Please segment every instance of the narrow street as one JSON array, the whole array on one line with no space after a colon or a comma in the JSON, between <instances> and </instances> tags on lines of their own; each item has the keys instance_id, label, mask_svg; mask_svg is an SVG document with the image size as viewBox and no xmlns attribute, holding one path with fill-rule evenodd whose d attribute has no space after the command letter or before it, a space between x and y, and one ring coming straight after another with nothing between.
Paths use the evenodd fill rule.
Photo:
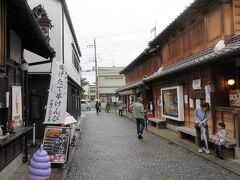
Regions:
<instances>
[{"instance_id":1,"label":"narrow street","mask_svg":"<svg viewBox=\"0 0 240 180\"><path fill-rule=\"evenodd\" d=\"M66 179L68 180L99 179L120 179L127 180L125 179L175 180L183 179L184 180L200 179L202 180L217 179L238 180L239 176L217 165L162 138L149 132L145 131L143 140L138 140L136 133L135 123L123 117L119 117L117 113L113 112L108 113L102 112L97 116L94 111L86 112L86 119L83 120L81 124L81 138L78 143L77 148Z\"/></svg>"}]
</instances>

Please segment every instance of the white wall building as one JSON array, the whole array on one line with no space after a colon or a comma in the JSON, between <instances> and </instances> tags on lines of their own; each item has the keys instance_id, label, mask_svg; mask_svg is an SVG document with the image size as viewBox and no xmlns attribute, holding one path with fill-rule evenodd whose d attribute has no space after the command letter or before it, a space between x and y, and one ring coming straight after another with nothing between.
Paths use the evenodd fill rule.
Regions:
<instances>
[{"instance_id":1,"label":"white wall building","mask_svg":"<svg viewBox=\"0 0 240 180\"><path fill-rule=\"evenodd\" d=\"M96 90L96 85L92 85L88 84L83 87L84 92L84 96L83 99L87 99L91 101L94 101L95 100Z\"/></svg>"},{"instance_id":2,"label":"white wall building","mask_svg":"<svg viewBox=\"0 0 240 180\"><path fill-rule=\"evenodd\" d=\"M103 102L110 101L115 102L117 101L115 97L115 90L120 87L125 85L125 77L124 75L120 75L119 72L124 68L122 67L99 67L98 70L97 80L98 82L98 93L101 101Z\"/></svg>"},{"instance_id":3,"label":"white wall building","mask_svg":"<svg viewBox=\"0 0 240 180\"><path fill-rule=\"evenodd\" d=\"M31 8L32 9L40 5L45 11L53 26L49 34L50 40L50 44L54 49L56 53L54 60L61 61L66 65L68 74L68 90L67 107L67 111L71 114L76 117L80 114L81 110L80 98L82 89L81 87L80 60L81 53L79 47L74 29L68 9L67 5L65 0L29 0L28 2ZM32 109L40 111L41 116L33 120L39 123L43 122L45 113L44 107L47 103L47 94L49 86L50 79L51 61L49 61L40 57L35 55L28 51L26 51L25 54L27 59L33 63L39 61L40 58L46 63L37 65L30 66L29 73L29 93L33 101L35 96L41 98L33 102L29 102L33 105L41 107L40 110L34 107ZM41 16L40 14L39 18L40 20ZM31 117L32 119L35 117Z\"/></svg>"}]
</instances>

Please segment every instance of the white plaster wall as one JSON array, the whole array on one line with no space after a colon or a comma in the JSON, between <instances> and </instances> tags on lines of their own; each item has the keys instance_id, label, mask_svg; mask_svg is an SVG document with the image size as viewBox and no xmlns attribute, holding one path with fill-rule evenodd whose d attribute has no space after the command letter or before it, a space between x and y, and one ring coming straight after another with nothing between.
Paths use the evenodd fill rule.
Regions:
<instances>
[{"instance_id":1,"label":"white plaster wall","mask_svg":"<svg viewBox=\"0 0 240 180\"><path fill-rule=\"evenodd\" d=\"M68 75L79 85L81 85L80 76L80 72L77 71L74 66L72 62L72 53L73 49L72 47L72 43L74 40L69 26L65 15L64 18L64 63L67 67ZM79 59L80 62L80 57L77 55ZM80 64L79 65L80 67Z\"/></svg>"},{"instance_id":2,"label":"white plaster wall","mask_svg":"<svg viewBox=\"0 0 240 180\"><path fill-rule=\"evenodd\" d=\"M50 43L51 47L53 47L56 52L56 57L57 61L62 61L62 35L61 31L62 23L62 8L60 0L28 0L28 3L31 9L32 9L40 4L42 5L47 12L48 17L52 20L52 24L53 26L50 33ZM30 73L35 73L39 72L42 73L46 72L50 72L50 69L51 65L49 62L48 64L44 64L30 67L29 70ZM42 57L25 50L24 55L25 53L25 57L27 60L27 62L36 62L48 60Z\"/></svg>"},{"instance_id":3,"label":"white plaster wall","mask_svg":"<svg viewBox=\"0 0 240 180\"><path fill-rule=\"evenodd\" d=\"M114 75L110 76L103 76L98 78L99 86L121 86L125 85L125 77L121 75Z\"/></svg>"},{"instance_id":4,"label":"white plaster wall","mask_svg":"<svg viewBox=\"0 0 240 180\"><path fill-rule=\"evenodd\" d=\"M125 85L125 76L119 75L114 75L110 76L108 75L106 76L102 76L98 78L98 84L99 88L98 89L99 93L115 93L115 90L120 87ZM112 79L109 78L111 77Z\"/></svg>"},{"instance_id":5,"label":"white plaster wall","mask_svg":"<svg viewBox=\"0 0 240 180\"><path fill-rule=\"evenodd\" d=\"M45 64L30 66L29 65L29 69L28 72L31 73L49 73L51 70L51 63L47 63ZM44 58L42 58L42 57L35 54L27 50L25 50L24 53L25 60L29 63L37 62L42 61L48 60Z\"/></svg>"},{"instance_id":6,"label":"white plaster wall","mask_svg":"<svg viewBox=\"0 0 240 180\"><path fill-rule=\"evenodd\" d=\"M44 8L47 12L49 19L53 21L52 22L53 28L51 29L50 36L50 44L54 49L56 52L56 57L55 57L57 61L63 61L63 49L64 51L64 64L65 64L67 68L68 74L78 85L81 85L80 75L74 67L72 63L72 47L71 43L73 42L73 37L68 23L65 14L64 15L64 47L62 47L62 11L63 11L62 7L61 0L29 0L28 2L31 8L32 9L37 6L37 5L42 4ZM51 64L43 64L45 65L32 66L29 70L30 73L43 72L49 72ZM29 62L33 62L45 60L47 59L45 59L32 53L28 51L27 50L25 54Z\"/></svg>"}]
</instances>

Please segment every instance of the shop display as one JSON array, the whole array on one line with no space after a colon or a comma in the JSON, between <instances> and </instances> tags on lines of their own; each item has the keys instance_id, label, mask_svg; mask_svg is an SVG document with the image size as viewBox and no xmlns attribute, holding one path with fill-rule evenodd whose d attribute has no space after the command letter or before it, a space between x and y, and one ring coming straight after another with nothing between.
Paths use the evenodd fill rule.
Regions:
<instances>
[{"instance_id":1,"label":"shop display","mask_svg":"<svg viewBox=\"0 0 240 180\"><path fill-rule=\"evenodd\" d=\"M44 148L47 152L49 156L51 163L62 163L66 162L67 158L69 143L70 133L70 129L67 127L46 127L45 129L44 138L43 145L44 143Z\"/></svg>"}]
</instances>

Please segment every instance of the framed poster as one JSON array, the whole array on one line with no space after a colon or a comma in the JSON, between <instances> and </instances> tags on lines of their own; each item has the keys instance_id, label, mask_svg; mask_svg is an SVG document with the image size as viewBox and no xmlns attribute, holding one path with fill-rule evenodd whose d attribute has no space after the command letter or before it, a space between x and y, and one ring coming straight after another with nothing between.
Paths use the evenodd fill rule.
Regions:
<instances>
[{"instance_id":1,"label":"framed poster","mask_svg":"<svg viewBox=\"0 0 240 180\"><path fill-rule=\"evenodd\" d=\"M162 115L163 117L171 119L180 121L184 121L184 111L183 106L184 108L183 99L183 90L182 86L172 86L174 87L163 88L161 89L162 107L161 105L162 111Z\"/></svg>"},{"instance_id":2,"label":"framed poster","mask_svg":"<svg viewBox=\"0 0 240 180\"><path fill-rule=\"evenodd\" d=\"M12 86L12 127L15 132L18 128L22 126L22 95L21 86Z\"/></svg>"},{"instance_id":3,"label":"framed poster","mask_svg":"<svg viewBox=\"0 0 240 180\"><path fill-rule=\"evenodd\" d=\"M65 163L67 160L69 143L70 135L70 128L66 127L46 127L45 129L44 138L43 142L44 148L47 152L51 163Z\"/></svg>"}]
</instances>

